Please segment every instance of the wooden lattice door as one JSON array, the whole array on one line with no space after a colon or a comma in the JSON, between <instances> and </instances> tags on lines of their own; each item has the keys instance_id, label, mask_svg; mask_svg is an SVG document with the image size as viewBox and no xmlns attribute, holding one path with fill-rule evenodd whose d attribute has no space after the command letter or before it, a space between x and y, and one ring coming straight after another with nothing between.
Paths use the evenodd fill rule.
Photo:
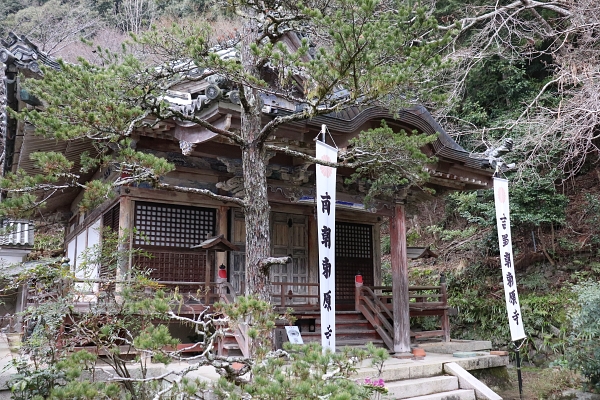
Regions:
<instances>
[{"instance_id":1,"label":"wooden lattice door","mask_svg":"<svg viewBox=\"0 0 600 400\"><path fill-rule=\"evenodd\" d=\"M371 287L374 283L373 234L371 225L347 223L336 222L336 304L343 306L345 304L354 302L355 292L355 277L359 272L363 277L364 285Z\"/></svg>"},{"instance_id":2,"label":"wooden lattice door","mask_svg":"<svg viewBox=\"0 0 600 400\"><path fill-rule=\"evenodd\" d=\"M291 256L292 262L287 264L279 265L273 265L271 268L271 282L289 282L297 284L290 288L294 294L304 295L308 294L308 287L305 285L308 281L308 267L307 263L308 253L307 244L308 240L307 233L307 220L306 216L300 215L277 213L273 213L271 220L271 232L272 252L274 257ZM276 291L281 288L278 286L274 285L272 290ZM305 302L305 298L296 298L297 301Z\"/></svg>"},{"instance_id":3,"label":"wooden lattice door","mask_svg":"<svg viewBox=\"0 0 600 400\"><path fill-rule=\"evenodd\" d=\"M308 275L307 220L305 216L279 213L272 213L271 218L271 232L272 256L284 256L291 255L292 262L285 265L272 265L270 278L272 282L289 282L301 284L290 287L295 294L307 294L307 288L304 284L308 282ZM229 279L231 284L238 293L243 293L245 289L245 225L243 213L239 211L233 211L231 231L231 240L240 250L231 253L231 263L229 271ZM277 291L281 288L277 286L272 289Z\"/></svg>"}]
</instances>

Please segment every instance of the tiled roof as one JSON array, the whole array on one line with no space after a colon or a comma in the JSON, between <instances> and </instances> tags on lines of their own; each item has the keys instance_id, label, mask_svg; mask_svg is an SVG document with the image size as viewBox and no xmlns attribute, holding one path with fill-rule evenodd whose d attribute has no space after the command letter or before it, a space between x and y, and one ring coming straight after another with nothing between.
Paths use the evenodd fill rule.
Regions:
<instances>
[{"instance_id":1,"label":"tiled roof","mask_svg":"<svg viewBox=\"0 0 600 400\"><path fill-rule=\"evenodd\" d=\"M0 42L3 46L0 50L0 61L6 64L11 62L20 69L27 69L36 74L40 74L40 63L55 69L59 69L59 65L54 59L38 49L39 48L24 36L19 37L11 31L7 40L2 39Z\"/></svg>"}]
</instances>

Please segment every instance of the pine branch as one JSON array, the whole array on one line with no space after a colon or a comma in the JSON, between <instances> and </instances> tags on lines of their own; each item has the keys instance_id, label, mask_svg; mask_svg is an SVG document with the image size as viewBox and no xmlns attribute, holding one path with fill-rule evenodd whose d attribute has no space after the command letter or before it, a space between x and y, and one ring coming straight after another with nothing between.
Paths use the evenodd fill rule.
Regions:
<instances>
[{"instance_id":1,"label":"pine branch","mask_svg":"<svg viewBox=\"0 0 600 400\"><path fill-rule=\"evenodd\" d=\"M245 200L233 197L220 195L216 194L209 190L205 189L201 189L195 188L185 187L158 182L156 185L159 189L174 191L184 193L189 193L200 194L216 200L221 201L225 203L233 203L241 206L245 206Z\"/></svg>"}]
</instances>

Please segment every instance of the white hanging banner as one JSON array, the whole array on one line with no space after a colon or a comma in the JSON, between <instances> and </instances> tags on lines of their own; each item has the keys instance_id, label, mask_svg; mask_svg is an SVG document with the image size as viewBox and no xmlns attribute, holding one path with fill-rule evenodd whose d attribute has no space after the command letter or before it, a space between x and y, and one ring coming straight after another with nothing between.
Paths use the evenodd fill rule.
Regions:
<instances>
[{"instance_id":1,"label":"white hanging banner","mask_svg":"<svg viewBox=\"0 0 600 400\"><path fill-rule=\"evenodd\" d=\"M323 350L329 349L335 353L335 222L336 186L336 168L316 164L316 186L317 224L319 243L320 298L321 318L321 333ZM316 159L330 162L337 163L337 149L330 146L320 141L316 141Z\"/></svg>"},{"instance_id":2,"label":"white hanging banner","mask_svg":"<svg viewBox=\"0 0 600 400\"><path fill-rule=\"evenodd\" d=\"M506 304L512 342L522 339L526 337L524 330L517 290L516 276L514 268L510 222L508 180L500 178L494 178L494 191L496 215L501 264L503 277Z\"/></svg>"}]
</instances>

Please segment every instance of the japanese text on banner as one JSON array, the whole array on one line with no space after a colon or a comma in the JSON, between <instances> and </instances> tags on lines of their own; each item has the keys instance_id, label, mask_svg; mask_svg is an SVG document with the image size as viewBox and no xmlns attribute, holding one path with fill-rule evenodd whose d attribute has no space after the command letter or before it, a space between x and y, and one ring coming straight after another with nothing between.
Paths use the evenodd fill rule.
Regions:
<instances>
[{"instance_id":1,"label":"japanese text on banner","mask_svg":"<svg viewBox=\"0 0 600 400\"><path fill-rule=\"evenodd\" d=\"M508 180L494 177L494 192L499 245L506 304L512 342L526 337L524 331L517 289L516 278L514 267L510 223L509 201L508 190Z\"/></svg>"},{"instance_id":2,"label":"japanese text on banner","mask_svg":"<svg viewBox=\"0 0 600 400\"><path fill-rule=\"evenodd\" d=\"M317 220L319 244L320 288L321 328L321 335L323 350L329 349L335 353L335 212L336 190L336 169L328 166L317 164L316 169L316 176L317 192L316 196L317 208ZM328 162L337 162L337 149L317 140L316 147L316 158Z\"/></svg>"}]
</instances>

